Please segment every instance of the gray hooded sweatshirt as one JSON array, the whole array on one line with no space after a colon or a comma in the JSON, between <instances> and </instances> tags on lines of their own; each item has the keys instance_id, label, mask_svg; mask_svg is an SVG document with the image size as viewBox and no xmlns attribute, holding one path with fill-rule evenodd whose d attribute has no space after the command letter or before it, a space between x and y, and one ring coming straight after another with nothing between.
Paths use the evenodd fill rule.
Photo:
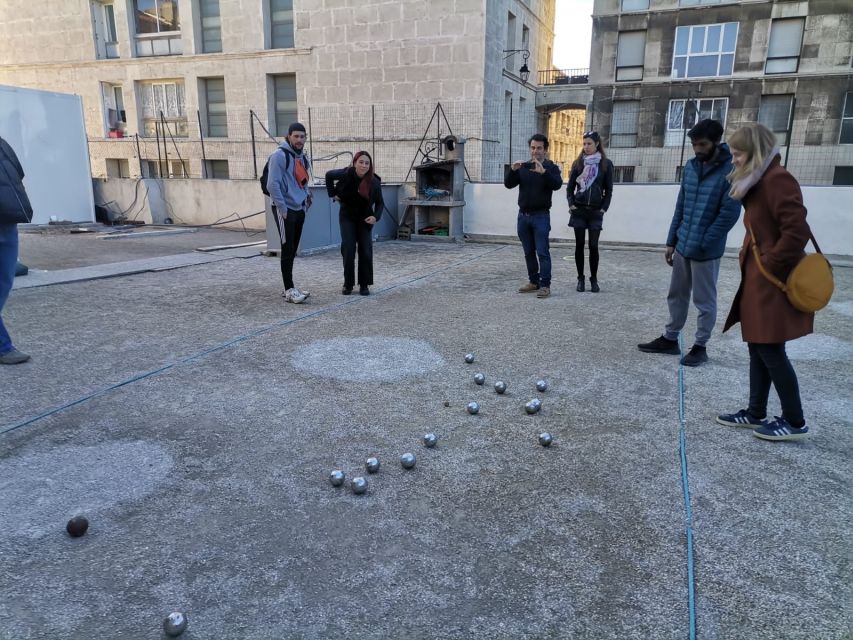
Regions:
<instances>
[{"instance_id":1,"label":"gray hooded sweatshirt","mask_svg":"<svg viewBox=\"0 0 853 640\"><path fill-rule=\"evenodd\" d=\"M303 187L298 184L294 175L294 163L300 161L308 172L310 165L307 157L302 153L298 153L285 141L280 144L280 148L270 156L269 163L267 186L271 199L279 211L284 212L288 210L303 211L308 208L309 192L307 186Z\"/></svg>"}]
</instances>

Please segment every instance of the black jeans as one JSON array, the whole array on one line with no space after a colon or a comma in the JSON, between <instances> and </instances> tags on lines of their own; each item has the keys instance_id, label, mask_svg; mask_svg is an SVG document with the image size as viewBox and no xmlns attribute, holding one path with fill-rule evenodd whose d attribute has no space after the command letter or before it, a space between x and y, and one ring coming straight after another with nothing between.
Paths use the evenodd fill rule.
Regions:
<instances>
[{"instance_id":1,"label":"black jeans","mask_svg":"<svg viewBox=\"0 0 853 640\"><path fill-rule=\"evenodd\" d=\"M273 205L273 216L276 222L281 242L280 256L281 260L281 271L285 290L294 288L293 273L293 267L305 220L305 211L288 210L286 218L282 221L277 209Z\"/></svg>"},{"instance_id":2,"label":"black jeans","mask_svg":"<svg viewBox=\"0 0 853 640\"><path fill-rule=\"evenodd\" d=\"M372 226L362 220L354 219L342 211L339 215L341 238L341 252L343 260L344 274L344 286L351 289L356 282L355 269L356 253L358 256L358 277L357 281L360 287L366 287L373 284Z\"/></svg>"},{"instance_id":3,"label":"black jeans","mask_svg":"<svg viewBox=\"0 0 853 640\"><path fill-rule=\"evenodd\" d=\"M769 390L772 383L776 390L782 406L782 417L794 427L801 428L804 421L797 377L785 351L785 343L769 344L748 343L750 358L750 384L749 413L756 418L766 418Z\"/></svg>"}]
</instances>

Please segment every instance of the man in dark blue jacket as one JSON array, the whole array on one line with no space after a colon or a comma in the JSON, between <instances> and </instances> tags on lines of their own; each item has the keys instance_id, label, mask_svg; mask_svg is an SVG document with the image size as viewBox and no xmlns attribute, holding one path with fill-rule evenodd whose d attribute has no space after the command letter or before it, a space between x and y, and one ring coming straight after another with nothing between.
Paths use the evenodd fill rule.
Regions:
<instances>
[{"instance_id":1,"label":"man in dark blue jacket","mask_svg":"<svg viewBox=\"0 0 853 640\"><path fill-rule=\"evenodd\" d=\"M18 237L17 224L32 222L33 210L23 185L24 171L13 149L4 139L0 136L0 313L10 293L16 272L18 248ZM30 356L19 351L14 346L0 316L0 364L19 364L29 360Z\"/></svg>"},{"instance_id":2,"label":"man in dark blue jacket","mask_svg":"<svg viewBox=\"0 0 853 640\"><path fill-rule=\"evenodd\" d=\"M670 318L663 335L653 341L637 345L642 352L680 355L678 336L687 319L691 295L698 312L695 342L689 353L680 360L684 366L697 366L708 360L706 346L716 321L717 309L717 284L721 258L724 252L727 235L740 216L741 204L729 195L730 184L726 178L732 168L732 157L727 145L720 143L724 129L718 121L707 119L701 121L688 132L696 157L688 162L683 171L680 190L666 244L665 260L673 268L667 301Z\"/></svg>"},{"instance_id":3,"label":"man in dark blue jacket","mask_svg":"<svg viewBox=\"0 0 853 640\"><path fill-rule=\"evenodd\" d=\"M549 145L547 137L542 134L534 134L528 142L531 158L528 162L517 161L507 168L504 180L505 187L509 189L519 186L517 230L524 251L529 281L520 288L518 292L527 293L536 292L538 298L545 298L550 295L551 273L551 260L549 246L550 218L550 210L552 203L552 193L562 187L562 177L558 165L545 158Z\"/></svg>"}]
</instances>

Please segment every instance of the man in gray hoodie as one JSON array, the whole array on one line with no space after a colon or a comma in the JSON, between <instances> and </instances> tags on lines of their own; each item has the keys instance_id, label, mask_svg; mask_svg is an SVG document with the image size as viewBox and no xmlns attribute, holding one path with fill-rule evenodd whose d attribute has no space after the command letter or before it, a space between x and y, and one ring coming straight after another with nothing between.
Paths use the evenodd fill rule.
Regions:
<instances>
[{"instance_id":1,"label":"man in gray hoodie","mask_svg":"<svg viewBox=\"0 0 853 640\"><path fill-rule=\"evenodd\" d=\"M311 195L308 189L310 162L303 152L306 139L306 129L301 123L295 122L289 126L286 140L269 158L267 187L272 201L272 209L281 241L281 269L284 286L283 297L289 302L299 304L304 302L310 293L296 287L293 280L293 266L301 236L306 213L311 204Z\"/></svg>"}]
</instances>

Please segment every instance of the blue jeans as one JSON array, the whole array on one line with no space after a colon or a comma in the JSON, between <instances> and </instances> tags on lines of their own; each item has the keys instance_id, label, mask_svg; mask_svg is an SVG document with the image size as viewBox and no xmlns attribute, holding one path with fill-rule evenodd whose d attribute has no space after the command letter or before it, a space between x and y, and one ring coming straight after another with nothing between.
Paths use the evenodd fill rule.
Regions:
<instances>
[{"instance_id":1,"label":"blue jeans","mask_svg":"<svg viewBox=\"0 0 853 640\"><path fill-rule=\"evenodd\" d=\"M18 233L16 224L0 224L0 315L11 291L14 280L18 253ZM0 354L5 354L13 349L13 344L0 316Z\"/></svg>"},{"instance_id":2,"label":"blue jeans","mask_svg":"<svg viewBox=\"0 0 853 640\"><path fill-rule=\"evenodd\" d=\"M529 280L531 283L544 287L550 287L551 281L551 260L549 248L550 216L549 210L535 213L518 213L517 232L523 247Z\"/></svg>"}]
</instances>

